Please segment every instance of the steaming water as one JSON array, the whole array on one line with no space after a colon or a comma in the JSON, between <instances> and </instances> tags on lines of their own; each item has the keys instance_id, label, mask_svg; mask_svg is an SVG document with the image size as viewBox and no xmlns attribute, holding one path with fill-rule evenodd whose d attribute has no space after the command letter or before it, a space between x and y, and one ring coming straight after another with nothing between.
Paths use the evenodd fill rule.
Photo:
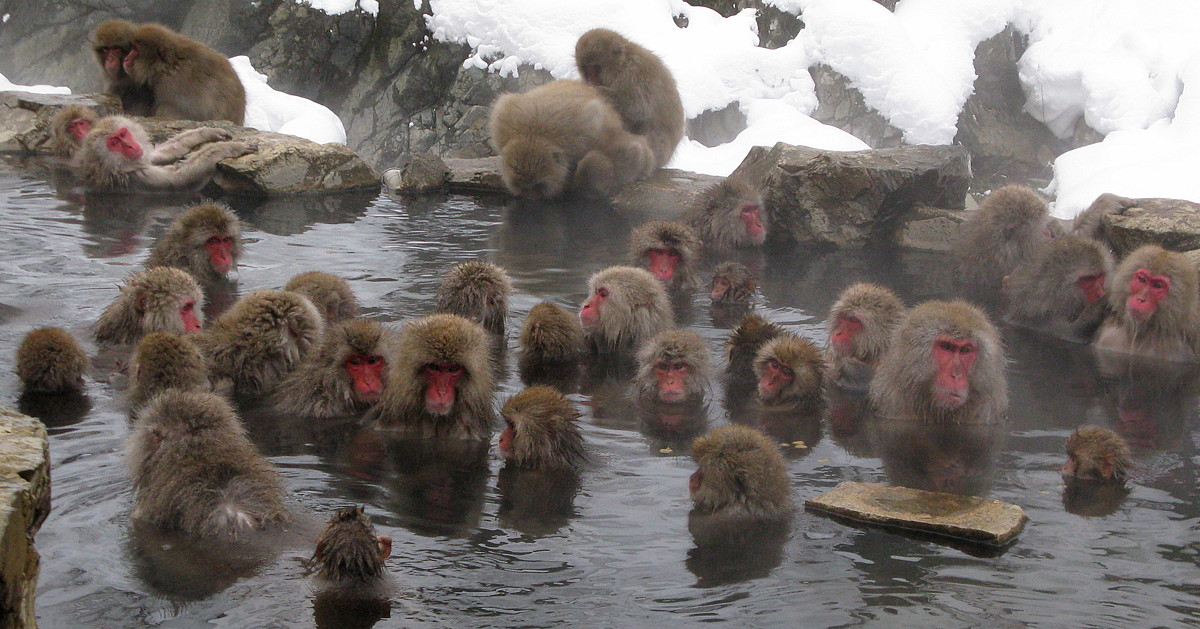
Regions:
<instances>
[{"instance_id":1,"label":"steaming water","mask_svg":"<svg viewBox=\"0 0 1200 629\"><path fill-rule=\"evenodd\" d=\"M86 397L50 405L21 399L22 409L45 418L51 433L53 510L36 538L42 561L37 607L41 627L218 626L222 627L327 626L388 626L681 626L728 620L740 626L1179 626L1200 620L1200 593L1195 372L1097 364L1090 350L1005 328L1011 392L1010 423L994 431L873 429L851 400L838 402L826 419L745 417L715 378L708 404L691 416L641 409L629 401L620 381L588 380L578 396L592 463L576 480L509 475L494 452L480 448L436 456L345 422L311 422L243 409L254 439L282 472L300 524L276 537L215 545L130 525L131 487L120 459L128 426L122 379L100 369L91 376ZM485 258L508 268L517 289L509 322L509 347L526 312L543 298L576 309L590 273L623 259L627 231L650 215L580 207L537 211L508 209L498 200L463 197L411 200L386 194L279 200L264 204L232 201L244 221L247 245L236 288L213 294L216 310L253 288L280 287L296 272L318 269L348 277L369 315L393 323L428 313L441 276L454 261ZM880 531L854 528L802 511L781 531L754 531L733 542L697 544L687 525L688 444L696 434L733 418L769 429L784 443L797 502L849 480L892 482L987 495L1024 506L1031 522L1013 546L998 556ZM0 355L11 357L22 335L39 324L66 327L95 353L88 328L188 198L83 198L39 162L0 160ZM909 303L945 296L951 283L943 255L888 251L822 252L795 250L742 256L763 273L759 312L823 344L821 320L839 290L857 280L879 281L892 287ZM312 529L330 509L361 503L380 531L396 538L388 566L397 588L389 608L315 599L301 560L311 554ZM1128 492L1071 494L1067 512L1059 472L1066 435L1083 422L1116 427L1134 442L1139 469ZM705 337L716 356L730 324L700 290L680 318ZM18 405L19 385L7 368L0 375L0 402ZM521 389L511 349L498 400Z\"/></svg>"}]
</instances>

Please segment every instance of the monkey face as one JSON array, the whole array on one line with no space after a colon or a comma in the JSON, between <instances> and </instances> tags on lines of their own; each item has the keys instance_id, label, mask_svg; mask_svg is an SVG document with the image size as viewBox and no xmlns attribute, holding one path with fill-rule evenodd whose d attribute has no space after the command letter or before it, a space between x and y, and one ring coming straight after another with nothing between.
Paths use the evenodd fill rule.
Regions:
<instances>
[{"instance_id":1,"label":"monkey face","mask_svg":"<svg viewBox=\"0 0 1200 629\"><path fill-rule=\"evenodd\" d=\"M223 275L229 272L233 265L234 239L229 235L215 233L204 242L204 247L208 254L213 271L219 275Z\"/></svg>"},{"instance_id":2,"label":"monkey face","mask_svg":"<svg viewBox=\"0 0 1200 629\"><path fill-rule=\"evenodd\" d=\"M107 137L106 142L106 147L109 152L115 155L120 155L126 160L133 162L140 160L143 154L143 150L132 133L126 127L122 127Z\"/></svg>"},{"instance_id":3,"label":"monkey face","mask_svg":"<svg viewBox=\"0 0 1200 629\"><path fill-rule=\"evenodd\" d=\"M463 366L448 361L427 364L422 370L426 382L425 405L428 412L435 415L448 415L453 408L456 398L457 384L465 372Z\"/></svg>"},{"instance_id":4,"label":"monkey face","mask_svg":"<svg viewBox=\"0 0 1200 629\"><path fill-rule=\"evenodd\" d=\"M854 356L857 338L866 327L862 318L857 312L846 312L838 315L835 321L833 330L830 337L830 343L835 353L840 356Z\"/></svg>"},{"instance_id":5,"label":"monkey face","mask_svg":"<svg viewBox=\"0 0 1200 629\"><path fill-rule=\"evenodd\" d=\"M659 280L665 282L670 282L674 277L682 258L678 249L667 247L647 249L646 254L648 270Z\"/></svg>"},{"instance_id":6,"label":"monkey face","mask_svg":"<svg viewBox=\"0 0 1200 629\"><path fill-rule=\"evenodd\" d=\"M386 359L382 356L375 354L368 355L360 354L355 354L347 357L343 364L343 368L351 380L354 392L359 401L366 404L376 403L382 395L384 375L386 367Z\"/></svg>"},{"instance_id":7,"label":"monkey face","mask_svg":"<svg viewBox=\"0 0 1200 629\"><path fill-rule=\"evenodd\" d=\"M609 298L610 292L607 287L601 286L595 289L592 296L582 305L579 316L582 324L585 328L593 329L599 325L601 316L601 310L604 304Z\"/></svg>"},{"instance_id":8,"label":"monkey face","mask_svg":"<svg viewBox=\"0 0 1200 629\"><path fill-rule=\"evenodd\" d=\"M1139 322L1148 321L1155 313L1161 303L1167 299L1170 293L1172 280L1168 275L1155 273L1143 268L1139 268L1130 279L1129 288L1129 296L1126 301L1126 310L1132 320Z\"/></svg>"},{"instance_id":9,"label":"monkey face","mask_svg":"<svg viewBox=\"0 0 1200 629\"><path fill-rule=\"evenodd\" d=\"M744 226L744 231L749 242L755 245L761 245L765 240L766 234L766 230L761 218L760 213L761 209L757 204L747 203L742 203L738 208L738 215Z\"/></svg>"},{"instance_id":10,"label":"monkey face","mask_svg":"<svg viewBox=\"0 0 1200 629\"><path fill-rule=\"evenodd\" d=\"M949 410L957 409L966 403L969 397L971 372L975 361L978 357L978 348L973 339L958 338L947 335L941 335L933 343L933 353L935 370L934 385L934 396L935 403Z\"/></svg>"}]
</instances>

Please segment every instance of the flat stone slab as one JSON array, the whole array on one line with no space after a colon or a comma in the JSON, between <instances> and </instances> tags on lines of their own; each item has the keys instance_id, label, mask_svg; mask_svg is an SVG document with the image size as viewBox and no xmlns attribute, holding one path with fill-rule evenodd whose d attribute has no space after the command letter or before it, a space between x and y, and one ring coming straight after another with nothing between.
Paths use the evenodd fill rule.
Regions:
<instances>
[{"instance_id":1,"label":"flat stone slab","mask_svg":"<svg viewBox=\"0 0 1200 629\"><path fill-rule=\"evenodd\" d=\"M1102 218L1102 231L1105 239L1109 242L1118 258L1145 244L1157 244L1171 250L1182 251L1200 249L1200 204L1185 200L1160 198L1133 199L1134 205Z\"/></svg>"},{"instance_id":2,"label":"flat stone slab","mask_svg":"<svg viewBox=\"0 0 1200 629\"><path fill-rule=\"evenodd\" d=\"M868 524L935 535L987 546L1003 546L1015 539L1028 519L1020 506L978 497L931 492L909 488L851 481L842 483L832 490L804 502L807 508Z\"/></svg>"}]
</instances>

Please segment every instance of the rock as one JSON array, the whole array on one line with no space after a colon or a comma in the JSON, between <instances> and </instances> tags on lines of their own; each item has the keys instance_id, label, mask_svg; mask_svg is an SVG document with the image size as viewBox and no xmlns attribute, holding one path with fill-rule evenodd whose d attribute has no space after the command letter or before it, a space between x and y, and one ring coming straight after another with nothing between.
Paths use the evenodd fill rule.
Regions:
<instances>
[{"instance_id":1,"label":"rock","mask_svg":"<svg viewBox=\"0 0 1200 629\"><path fill-rule=\"evenodd\" d=\"M502 193L506 191L501 178L498 163L499 157L488 157L475 159L446 159L445 163L449 170L448 184L451 191L485 192L493 192Z\"/></svg>"},{"instance_id":2,"label":"rock","mask_svg":"<svg viewBox=\"0 0 1200 629\"><path fill-rule=\"evenodd\" d=\"M49 151L49 122L61 107L74 104L93 108L101 116L111 115L121 111L119 100L103 94L80 95L62 94L42 94L12 91L0 93L0 151L18 151L22 152Z\"/></svg>"},{"instance_id":3,"label":"rock","mask_svg":"<svg viewBox=\"0 0 1200 629\"><path fill-rule=\"evenodd\" d=\"M411 157L405 164L398 169L391 169L383 173L384 184L398 192L418 193L443 190L450 175L450 170L446 164L440 157L430 154L420 154Z\"/></svg>"},{"instance_id":4,"label":"rock","mask_svg":"<svg viewBox=\"0 0 1200 629\"><path fill-rule=\"evenodd\" d=\"M50 464L46 428L37 420L0 406L0 545L0 629L36 627L34 607L38 573L39 556L33 543L33 538L50 510Z\"/></svg>"},{"instance_id":5,"label":"rock","mask_svg":"<svg viewBox=\"0 0 1200 629\"><path fill-rule=\"evenodd\" d=\"M810 68L819 104L810 116L818 121L844 130L873 148L899 147L902 143L902 132L893 126L879 113L867 105L861 93L851 85L846 77L825 64L816 64Z\"/></svg>"},{"instance_id":6,"label":"rock","mask_svg":"<svg viewBox=\"0 0 1200 629\"><path fill-rule=\"evenodd\" d=\"M920 145L886 149L850 152L827 151L778 143L772 148L754 147L732 175L745 176L760 183L768 216L770 240L841 246L860 246L880 236L888 238L919 204L952 209L963 208L971 175L969 154L961 147Z\"/></svg>"},{"instance_id":7,"label":"rock","mask_svg":"<svg viewBox=\"0 0 1200 629\"><path fill-rule=\"evenodd\" d=\"M1200 204L1184 200L1159 198L1134 198L1134 205L1103 217L1101 224L1102 237L1109 243L1118 259L1144 244L1157 244L1167 249L1182 251L1200 249Z\"/></svg>"},{"instance_id":8,"label":"rock","mask_svg":"<svg viewBox=\"0 0 1200 629\"><path fill-rule=\"evenodd\" d=\"M840 484L831 491L805 501L806 508L868 524L920 532L988 546L1003 546L1014 540L1023 528L1028 518L1019 506L985 498L931 492L903 487L848 481Z\"/></svg>"},{"instance_id":9,"label":"rock","mask_svg":"<svg viewBox=\"0 0 1200 629\"><path fill-rule=\"evenodd\" d=\"M900 247L930 251L949 251L951 243L956 239L959 232L959 226L967 220L967 213L959 210L950 210L926 206L917 206L909 217L902 220L894 235L894 240Z\"/></svg>"}]
</instances>

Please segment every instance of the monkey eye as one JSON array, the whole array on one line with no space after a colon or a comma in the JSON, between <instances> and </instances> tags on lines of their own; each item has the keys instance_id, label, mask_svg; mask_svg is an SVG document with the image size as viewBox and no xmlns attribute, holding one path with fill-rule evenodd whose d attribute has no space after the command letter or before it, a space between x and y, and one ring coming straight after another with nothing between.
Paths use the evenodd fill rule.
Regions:
<instances>
[{"instance_id":1,"label":"monkey eye","mask_svg":"<svg viewBox=\"0 0 1200 629\"><path fill-rule=\"evenodd\" d=\"M655 369L659 371L666 371L670 370L671 366L668 362L663 361L659 362L655 365Z\"/></svg>"},{"instance_id":2,"label":"monkey eye","mask_svg":"<svg viewBox=\"0 0 1200 629\"><path fill-rule=\"evenodd\" d=\"M228 236L225 236L221 239L222 243L229 244L233 243L234 239L230 236L226 235Z\"/></svg>"},{"instance_id":3,"label":"monkey eye","mask_svg":"<svg viewBox=\"0 0 1200 629\"><path fill-rule=\"evenodd\" d=\"M687 369L687 363L680 361L672 364L672 369L681 371Z\"/></svg>"},{"instance_id":4,"label":"monkey eye","mask_svg":"<svg viewBox=\"0 0 1200 629\"><path fill-rule=\"evenodd\" d=\"M1139 270L1134 276L1135 281L1141 284L1147 284L1149 280L1148 275L1144 270Z\"/></svg>"},{"instance_id":5,"label":"monkey eye","mask_svg":"<svg viewBox=\"0 0 1200 629\"><path fill-rule=\"evenodd\" d=\"M602 298L607 298L609 295L609 289L602 287L596 290L596 295Z\"/></svg>"},{"instance_id":6,"label":"monkey eye","mask_svg":"<svg viewBox=\"0 0 1200 629\"><path fill-rule=\"evenodd\" d=\"M358 356L353 356L348 358L346 362L349 365L356 366L360 366L364 363L362 357Z\"/></svg>"},{"instance_id":7,"label":"monkey eye","mask_svg":"<svg viewBox=\"0 0 1200 629\"><path fill-rule=\"evenodd\" d=\"M222 240L219 236L213 236L207 239L206 244L213 245L221 244Z\"/></svg>"},{"instance_id":8,"label":"monkey eye","mask_svg":"<svg viewBox=\"0 0 1200 629\"><path fill-rule=\"evenodd\" d=\"M842 316L847 322L855 324L861 324L862 322L861 318L854 314L847 314Z\"/></svg>"},{"instance_id":9,"label":"monkey eye","mask_svg":"<svg viewBox=\"0 0 1200 629\"><path fill-rule=\"evenodd\" d=\"M194 308L194 302L190 301L184 303L181 307L181 312L191 312Z\"/></svg>"},{"instance_id":10,"label":"monkey eye","mask_svg":"<svg viewBox=\"0 0 1200 629\"><path fill-rule=\"evenodd\" d=\"M1166 283L1159 279L1155 279L1150 282L1150 285L1153 289L1160 290L1166 287Z\"/></svg>"},{"instance_id":11,"label":"monkey eye","mask_svg":"<svg viewBox=\"0 0 1200 629\"><path fill-rule=\"evenodd\" d=\"M976 345L969 343L967 343L958 348L958 352L962 354L970 354L976 352Z\"/></svg>"},{"instance_id":12,"label":"monkey eye","mask_svg":"<svg viewBox=\"0 0 1200 629\"><path fill-rule=\"evenodd\" d=\"M383 361L382 357L375 355L373 355L366 358L366 363L373 366L379 364Z\"/></svg>"},{"instance_id":13,"label":"monkey eye","mask_svg":"<svg viewBox=\"0 0 1200 629\"><path fill-rule=\"evenodd\" d=\"M958 347L952 342L943 340L937 342L937 346L940 350L952 353L957 353Z\"/></svg>"},{"instance_id":14,"label":"monkey eye","mask_svg":"<svg viewBox=\"0 0 1200 629\"><path fill-rule=\"evenodd\" d=\"M756 205L743 205L741 211L742 214L745 215L756 213L759 211L759 207Z\"/></svg>"}]
</instances>

